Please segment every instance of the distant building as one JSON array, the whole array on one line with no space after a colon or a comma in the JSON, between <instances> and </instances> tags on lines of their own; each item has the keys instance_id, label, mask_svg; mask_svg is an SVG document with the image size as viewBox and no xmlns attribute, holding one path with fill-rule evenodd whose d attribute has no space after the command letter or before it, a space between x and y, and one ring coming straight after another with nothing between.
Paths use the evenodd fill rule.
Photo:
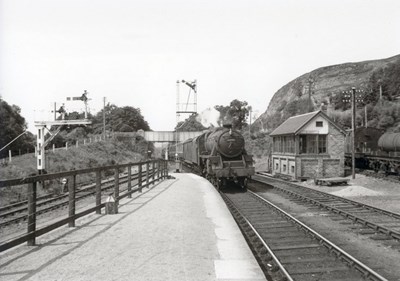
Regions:
<instances>
[{"instance_id":1,"label":"distant building","mask_svg":"<svg viewBox=\"0 0 400 281\"><path fill-rule=\"evenodd\" d=\"M321 111L316 111L292 117L288 119L273 131L270 135L273 139L272 166L272 175L282 175L296 180L314 178L323 178L344 176L344 155L345 131L324 113Z\"/></svg>"}]
</instances>

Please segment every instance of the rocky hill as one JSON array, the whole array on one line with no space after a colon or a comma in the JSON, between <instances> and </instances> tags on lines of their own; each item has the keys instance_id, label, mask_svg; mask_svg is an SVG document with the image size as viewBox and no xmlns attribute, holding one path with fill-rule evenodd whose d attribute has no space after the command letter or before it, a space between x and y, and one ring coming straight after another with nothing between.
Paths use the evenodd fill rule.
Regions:
<instances>
[{"instance_id":1,"label":"rocky hill","mask_svg":"<svg viewBox=\"0 0 400 281\"><path fill-rule=\"evenodd\" d=\"M266 131L271 131L289 117L295 115L317 110L321 108L329 112L344 112L350 107L342 102L342 92L350 89L353 87L364 90L366 95L365 102L368 106L368 110L373 114L374 107L377 103L381 94L385 100L398 105L400 93L400 55L385 59L359 62L355 63L346 63L318 68L295 79L284 86L275 93L270 102L267 109L254 123L255 129ZM380 122L379 118L374 121L376 126ZM396 120L394 119L391 125L396 125Z\"/></svg>"}]
</instances>

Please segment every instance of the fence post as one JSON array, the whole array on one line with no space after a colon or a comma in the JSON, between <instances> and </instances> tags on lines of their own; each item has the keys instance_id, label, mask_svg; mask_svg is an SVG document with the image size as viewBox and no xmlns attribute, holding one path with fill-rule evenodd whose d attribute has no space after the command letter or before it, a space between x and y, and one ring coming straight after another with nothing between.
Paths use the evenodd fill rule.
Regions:
<instances>
[{"instance_id":1,"label":"fence post","mask_svg":"<svg viewBox=\"0 0 400 281\"><path fill-rule=\"evenodd\" d=\"M119 169L117 168L115 168L114 173L114 191L115 203L118 207L119 199L118 201L119 193Z\"/></svg>"},{"instance_id":2,"label":"fence post","mask_svg":"<svg viewBox=\"0 0 400 281\"><path fill-rule=\"evenodd\" d=\"M139 191L141 194L142 190L142 164L141 162L138 166L138 185Z\"/></svg>"},{"instance_id":3,"label":"fence post","mask_svg":"<svg viewBox=\"0 0 400 281\"><path fill-rule=\"evenodd\" d=\"M96 210L96 214L101 214L101 206L100 208L101 202L101 170L97 170L96 173L96 205L97 209Z\"/></svg>"},{"instance_id":4,"label":"fence post","mask_svg":"<svg viewBox=\"0 0 400 281\"><path fill-rule=\"evenodd\" d=\"M12 160L12 152L13 151L9 150L9 161L11 164Z\"/></svg>"},{"instance_id":5,"label":"fence post","mask_svg":"<svg viewBox=\"0 0 400 281\"><path fill-rule=\"evenodd\" d=\"M68 190L69 188L69 227L75 227L75 199L76 181L76 175L72 175L70 178L69 183Z\"/></svg>"},{"instance_id":6,"label":"fence post","mask_svg":"<svg viewBox=\"0 0 400 281\"><path fill-rule=\"evenodd\" d=\"M155 160L153 160L152 163L152 180L154 186L155 184Z\"/></svg>"},{"instance_id":7,"label":"fence post","mask_svg":"<svg viewBox=\"0 0 400 281\"><path fill-rule=\"evenodd\" d=\"M161 180L160 179L160 160L158 160L157 163L157 181Z\"/></svg>"},{"instance_id":8,"label":"fence post","mask_svg":"<svg viewBox=\"0 0 400 281\"><path fill-rule=\"evenodd\" d=\"M146 187L149 188L149 161L147 161L146 164Z\"/></svg>"},{"instance_id":9,"label":"fence post","mask_svg":"<svg viewBox=\"0 0 400 281\"><path fill-rule=\"evenodd\" d=\"M65 149L68 150L68 142L66 142L65 145Z\"/></svg>"},{"instance_id":10,"label":"fence post","mask_svg":"<svg viewBox=\"0 0 400 281\"><path fill-rule=\"evenodd\" d=\"M128 166L128 198L132 198L131 189L132 189L131 180L131 166Z\"/></svg>"},{"instance_id":11,"label":"fence post","mask_svg":"<svg viewBox=\"0 0 400 281\"><path fill-rule=\"evenodd\" d=\"M30 237L27 242L28 247L29 246L34 246L35 244L35 238L36 236L34 232L35 232L36 228L36 201L37 191L36 193L37 188L37 184L38 183L34 182L28 185L28 221L27 219L28 228L27 230Z\"/></svg>"},{"instance_id":12,"label":"fence post","mask_svg":"<svg viewBox=\"0 0 400 281\"><path fill-rule=\"evenodd\" d=\"M54 145L53 143L52 148L53 154L55 151L55 143Z\"/></svg>"}]
</instances>

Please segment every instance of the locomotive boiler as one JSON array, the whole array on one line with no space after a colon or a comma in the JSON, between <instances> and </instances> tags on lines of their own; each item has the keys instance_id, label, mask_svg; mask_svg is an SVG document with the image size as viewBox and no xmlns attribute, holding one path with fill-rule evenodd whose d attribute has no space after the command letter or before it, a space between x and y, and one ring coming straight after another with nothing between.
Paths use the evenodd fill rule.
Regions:
<instances>
[{"instance_id":1,"label":"locomotive boiler","mask_svg":"<svg viewBox=\"0 0 400 281\"><path fill-rule=\"evenodd\" d=\"M231 125L207 131L196 138L187 140L183 144L183 151L182 155L183 161L191 166L208 179L219 188L226 185L230 181L240 184L243 188L246 188L248 179L256 172L253 166L253 160L252 156L247 154L245 150L245 142L243 137L240 132L232 129Z\"/></svg>"}]
</instances>

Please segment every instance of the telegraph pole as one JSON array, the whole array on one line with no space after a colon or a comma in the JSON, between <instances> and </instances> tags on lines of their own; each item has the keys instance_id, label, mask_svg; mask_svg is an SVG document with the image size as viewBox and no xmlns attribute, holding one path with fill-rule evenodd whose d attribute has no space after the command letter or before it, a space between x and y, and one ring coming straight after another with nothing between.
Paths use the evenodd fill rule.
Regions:
<instances>
[{"instance_id":1,"label":"telegraph pole","mask_svg":"<svg viewBox=\"0 0 400 281\"><path fill-rule=\"evenodd\" d=\"M106 97L103 97L103 133L104 141L106 140L106 136L105 121L105 111Z\"/></svg>"},{"instance_id":2,"label":"telegraph pole","mask_svg":"<svg viewBox=\"0 0 400 281\"><path fill-rule=\"evenodd\" d=\"M352 127L351 134L352 140L351 144L352 158L352 179L355 179L355 139L356 119L356 102L361 102L363 101L361 95L362 92L363 94L363 90L358 90L354 87L353 86L351 91L349 91L343 92L344 96L343 102L351 102L352 112ZM356 97L356 96L356 92L358 92L360 96Z\"/></svg>"},{"instance_id":3,"label":"telegraph pole","mask_svg":"<svg viewBox=\"0 0 400 281\"><path fill-rule=\"evenodd\" d=\"M252 119L251 121L252 117L252 109L250 106L249 115L249 135L251 132L251 125L252 121L251 123Z\"/></svg>"},{"instance_id":4,"label":"telegraph pole","mask_svg":"<svg viewBox=\"0 0 400 281\"><path fill-rule=\"evenodd\" d=\"M312 91L312 87L314 82L312 78L310 77L308 80L308 94L309 104L309 108L308 112L312 112L313 108L312 103L312 97L311 99Z\"/></svg>"},{"instance_id":5,"label":"telegraph pole","mask_svg":"<svg viewBox=\"0 0 400 281\"><path fill-rule=\"evenodd\" d=\"M179 101L180 95L180 88L179 84L180 82L178 79L176 82L176 95L177 93L176 100L176 131L175 150L175 158L176 172L179 172L178 153L177 148L178 150L178 127L180 115L180 105Z\"/></svg>"},{"instance_id":6,"label":"telegraph pole","mask_svg":"<svg viewBox=\"0 0 400 281\"><path fill-rule=\"evenodd\" d=\"M356 115L355 96L355 91L356 91L355 87L352 87L352 96L351 100L352 106L352 144L352 179L355 179L355 137L356 119Z\"/></svg>"}]
</instances>

